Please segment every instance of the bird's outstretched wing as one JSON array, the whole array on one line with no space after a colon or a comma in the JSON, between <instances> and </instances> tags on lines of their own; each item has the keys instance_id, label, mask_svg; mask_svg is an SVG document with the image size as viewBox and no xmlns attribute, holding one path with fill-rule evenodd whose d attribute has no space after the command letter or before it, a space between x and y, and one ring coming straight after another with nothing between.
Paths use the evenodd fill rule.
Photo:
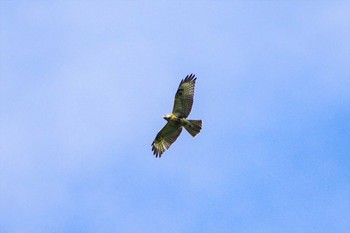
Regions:
<instances>
[{"instance_id":1,"label":"bird's outstretched wing","mask_svg":"<svg viewBox=\"0 0 350 233\"><path fill-rule=\"evenodd\" d=\"M157 157L161 157L162 153L170 147L172 143L176 141L182 130L182 127L170 121L160 130L156 137L151 145L152 147L153 154Z\"/></svg>"},{"instance_id":2,"label":"bird's outstretched wing","mask_svg":"<svg viewBox=\"0 0 350 233\"><path fill-rule=\"evenodd\" d=\"M195 86L195 82L196 78L194 74L190 74L192 75L188 75L181 81L175 96L173 111L172 113L179 117L183 118L181 117L187 118L191 110L193 103L194 90Z\"/></svg>"}]
</instances>

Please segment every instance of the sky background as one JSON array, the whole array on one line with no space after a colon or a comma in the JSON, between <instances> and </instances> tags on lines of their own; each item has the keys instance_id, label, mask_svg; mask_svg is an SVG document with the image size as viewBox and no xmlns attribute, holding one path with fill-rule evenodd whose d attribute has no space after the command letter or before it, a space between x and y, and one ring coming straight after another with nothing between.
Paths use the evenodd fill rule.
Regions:
<instances>
[{"instance_id":1,"label":"sky background","mask_svg":"<svg viewBox=\"0 0 350 233\"><path fill-rule=\"evenodd\" d=\"M0 229L0 233L93 232L170 232L307 233L346 233L350 227L350 1L67 1L14 1L0 0ZM165 123L163 115L171 112L175 93L180 81L190 72L197 75L194 105L189 119L203 119L203 131L194 139L185 131L160 160L153 157L150 144Z\"/></svg>"}]
</instances>

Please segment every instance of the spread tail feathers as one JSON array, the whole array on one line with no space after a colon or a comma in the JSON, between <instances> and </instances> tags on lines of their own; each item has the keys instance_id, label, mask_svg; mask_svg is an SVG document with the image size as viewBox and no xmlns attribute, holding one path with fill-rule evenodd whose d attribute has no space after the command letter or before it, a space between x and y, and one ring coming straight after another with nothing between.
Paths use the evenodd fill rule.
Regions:
<instances>
[{"instance_id":1,"label":"spread tail feathers","mask_svg":"<svg viewBox=\"0 0 350 233\"><path fill-rule=\"evenodd\" d=\"M201 131L202 127L202 120L188 120L189 123L191 123L184 126L187 131L194 137Z\"/></svg>"}]
</instances>

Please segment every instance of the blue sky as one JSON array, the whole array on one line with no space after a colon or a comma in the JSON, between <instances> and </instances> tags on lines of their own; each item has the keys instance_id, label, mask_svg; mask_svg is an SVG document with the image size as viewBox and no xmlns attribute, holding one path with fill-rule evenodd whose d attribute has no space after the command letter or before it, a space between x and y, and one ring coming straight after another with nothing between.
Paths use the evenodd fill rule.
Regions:
<instances>
[{"instance_id":1,"label":"blue sky","mask_svg":"<svg viewBox=\"0 0 350 233\"><path fill-rule=\"evenodd\" d=\"M260 233L265 232L346 233L350 227L350 1L81 1L0 1L0 8L0 75L0 232L229 232ZM165 123L161 116L171 111L175 92L181 79L191 73L197 74L195 100L190 119L203 119L203 131L194 139L185 131L160 160L153 157L150 144Z\"/></svg>"}]
</instances>

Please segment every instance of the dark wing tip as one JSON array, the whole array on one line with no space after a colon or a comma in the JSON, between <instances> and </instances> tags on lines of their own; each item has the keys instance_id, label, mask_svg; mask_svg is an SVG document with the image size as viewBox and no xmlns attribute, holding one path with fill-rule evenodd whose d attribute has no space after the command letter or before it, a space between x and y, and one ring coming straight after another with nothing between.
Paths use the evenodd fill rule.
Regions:
<instances>
[{"instance_id":1,"label":"dark wing tip","mask_svg":"<svg viewBox=\"0 0 350 233\"><path fill-rule=\"evenodd\" d=\"M160 158L162 154L162 152L158 150L154 149L156 150L151 149L153 150L153 153L157 159L159 157Z\"/></svg>"},{"instance_id":2,"label":"dark wing tip","mask_svg":"<svg viewBox=\"0 0 350 233\"><path fill-rule=\"evenodd\" d=\"M185 79L183 79L180 83L180 85L186 82L190 82L195 83L195 82L197 78L196 76L195 78L195 74L191 73L191 74L186 76Z\"/></svg>"},{"instance_id":3,"label":"dark wing tip","mask_svg":"<svg viewBox=\"0 0 350 233\"><path fill-rule=\"evenodd\" d=\"M152 148L153 154L153 156L154 154L157 159L159 157L160 158L163 152L157 149L154 145L154 143L151 144Z\"/></svg>"}]
</instances>

